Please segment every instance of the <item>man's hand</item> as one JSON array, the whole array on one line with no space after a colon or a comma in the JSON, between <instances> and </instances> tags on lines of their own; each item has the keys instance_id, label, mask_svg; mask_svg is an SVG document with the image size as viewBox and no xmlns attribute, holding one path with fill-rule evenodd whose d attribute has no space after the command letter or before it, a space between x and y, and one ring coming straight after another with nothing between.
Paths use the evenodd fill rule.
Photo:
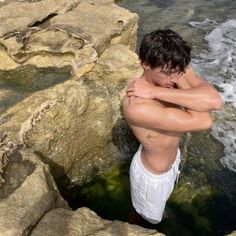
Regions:
<instances>
[{"instance_id":1,"label":"man's hand","mask_svg":"<svg viewBox=\"0 0 236 236\"><path fill-rule=\"evenodd\" d=\"M129 84L127 87L126 92L127 96L134 96L143 98L148 99L153 99L155 98L153 90L155 89L155 86L142 79L134 78Z\"/></svg>"}]
</instances>

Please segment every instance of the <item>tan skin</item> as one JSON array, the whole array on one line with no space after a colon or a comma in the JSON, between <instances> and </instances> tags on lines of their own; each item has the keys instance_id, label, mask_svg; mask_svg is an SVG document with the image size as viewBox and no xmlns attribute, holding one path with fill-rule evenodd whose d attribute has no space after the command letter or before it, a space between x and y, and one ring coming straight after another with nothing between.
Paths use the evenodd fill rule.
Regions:
<instances>
[{"instance_id":1,"label":"tan skin","mask_svg":"<svg viewBox=\"0 0 236 236\"><path fill-rule=\"evenodd\" d=\"M144 166L150 171L155 174L160 174L169 170L175 159L180 140L184 132L193 131L198 131L208 129L212 126L212 120L208 111L197 111L187 108L189 104L187 101L187 105L180 99L182 105L175 101L171 103L156 98L151 91L154 88L164 89L168 91L181 90L194 90L196 85L191 79L186 79L186 73L182 75L174 72L171 75L163 73L160 68L152 69L147 65L142 65L144 70L143 74L139 80L141 81L140 85L144 85L147 91L148 91L152 94L152 98L147 97L151 95L149 93L146 98L138 97L130 94L130 87L134 86L134 82L131 82L127 89L127 94L123 100L123 110L125 118L132 130L134 134L143 146L141 154L141 160ZM143 95L145 93L144 89L139 89L142 93ZM183 104L187 106L183 110ZM207 108L205 107L199 110L204 110ZM178 89L173 89L177 85ZM210 109L215 109L208 105ZM189 98L186 95L185 99Z\"/></svg>"}]
</instances>

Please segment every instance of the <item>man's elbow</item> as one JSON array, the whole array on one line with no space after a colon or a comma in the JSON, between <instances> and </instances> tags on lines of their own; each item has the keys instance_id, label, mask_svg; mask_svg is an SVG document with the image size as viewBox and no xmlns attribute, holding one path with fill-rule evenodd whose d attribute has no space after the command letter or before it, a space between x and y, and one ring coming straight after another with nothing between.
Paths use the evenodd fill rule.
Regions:
<instances>
[{"instance_id":1,"label":"man's elbow","mask_svg":"<svg viewBox=\"0 0 236 236\"><path fill-rule=\"evenodd\" d=\"M209 117L208 117L203 121L200 123L198 127L199 127L199 131L207 130L211 128L213 125L213 121L211 117L210 118L210 114Z\"/></svg>"},{"instance_id":2,"label":"man's elbow","mask_svg":"<svg viewBox=\"0 0 236 236\"><path fill-rule=\"evenodd\" d=\"M210 118L210 114L209 117L206 118L200 122L200 120L197 121L195 125L195 131L201 131L210 129L213 125L213 121L211 117Z\"/></svg>"},{"instance_id":3,"label":"man's elbow","mask_svg":"<svg viewBox=\"0 0 236 236\"><path fill-rule=\"evenodd\" d=\"M210 94L212 95L209 95L210 104L209 105L211 106L211 110L220 110L222 107L222 99L219 93L215 90Z\"/></svg>"},{"instance_id":4,"label":"man's elbow","mask_svg":"<svg viewBox=\"0 0 236 236\"><path fill-rule=\"evenodd\" d=\"M222 99L220 95L218 93L213 100L212 98L212 104L213 110L220 110L222 107Z\"/></svg>"},{"instance_id":5,"label":"man's elbow","mask_svg":"<svg viewBox=\"0 0 236 236\"><path fill-rule=\"evenodd\" d=\"M203 127L204 125L203 130L207 130L211 128L213 125L213 121L211 117L210 117L204 122Z\"/></svg>"}]
</instances>

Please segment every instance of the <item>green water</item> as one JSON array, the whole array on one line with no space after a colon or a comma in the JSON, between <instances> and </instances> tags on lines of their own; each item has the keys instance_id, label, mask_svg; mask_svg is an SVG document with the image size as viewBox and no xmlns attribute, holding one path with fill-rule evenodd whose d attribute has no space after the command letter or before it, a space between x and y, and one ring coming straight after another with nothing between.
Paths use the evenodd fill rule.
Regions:
<instances>
[{"instance_id":1,"label":"green water","mask_svg":"<svg viewBox=\"0 0 236 236\"><path fill-rule=\"evenodd\" d=\"M86 206L95 211L99 215L105 219L114 220L118 219L123 221L127 221L132 208L130 196L129 185L129 163L117 166L111 171L102 175L95 177L93 181L79 188L75 188L72 195L70 195L70 205L73 209L77 209L79 207Z\"/></svg>"}]
</instances>

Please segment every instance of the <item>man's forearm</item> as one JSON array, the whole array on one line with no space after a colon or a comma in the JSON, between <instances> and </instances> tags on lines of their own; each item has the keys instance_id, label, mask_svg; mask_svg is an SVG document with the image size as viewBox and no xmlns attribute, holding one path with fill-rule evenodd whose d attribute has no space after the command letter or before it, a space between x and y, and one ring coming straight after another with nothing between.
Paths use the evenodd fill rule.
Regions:
<instances>
[{"instance_id":1,"label":"man's forearm","mask_svg":"<svg viewBox=\"0 0 236 236\"><path fill-rule=\"evenodd\" d=\"M218 94L209 86L204 86L196 88L180 89L172 89L160 87L155 87L154 91L153 92L153 96L157 99L167 102L176 104L196 111L203 111L216 110L220 109L221 105L221 100Z\"/></svg>"}]
</instances>

